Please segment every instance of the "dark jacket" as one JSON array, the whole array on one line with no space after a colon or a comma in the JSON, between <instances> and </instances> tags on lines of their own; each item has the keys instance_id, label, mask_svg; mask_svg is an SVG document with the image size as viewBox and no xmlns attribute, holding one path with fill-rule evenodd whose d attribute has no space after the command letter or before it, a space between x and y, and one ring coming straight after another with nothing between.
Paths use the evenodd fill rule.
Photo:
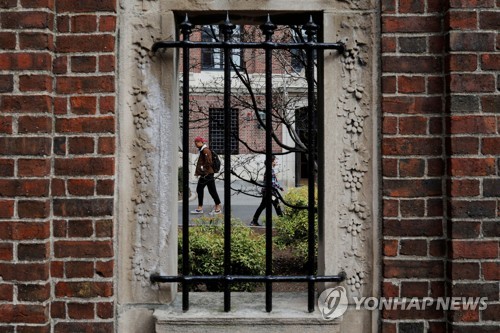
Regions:
<instances>
[{"instance_id":1,"label":"dark jacket","mask_svg":"<svg viewBox=\"0 0 500 333\"><path fill-rule=\"evenodd\" d=\"M199 158L198 159L195 172L195 176L205 176L209 174L213 174L214 172L212 165L212 154L209 148L204 145L200 150Z\"/></svg>"}]
</instances>

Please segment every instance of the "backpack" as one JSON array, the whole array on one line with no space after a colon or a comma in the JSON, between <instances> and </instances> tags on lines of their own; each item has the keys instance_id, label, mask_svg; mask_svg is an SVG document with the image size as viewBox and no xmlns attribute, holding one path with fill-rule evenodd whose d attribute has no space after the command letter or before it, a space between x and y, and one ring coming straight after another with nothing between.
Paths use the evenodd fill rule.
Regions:
<instances>
[{"instance_id":1,"label":"backpack","mask_svg":"<svg viewBox=\"0 0 500 333\"><path fill-rule=\"evenodd\" d=\"M215 173L219 172L221 167L221 163L220 159L218 155L213 149L209 148L211 152L212 156L212 167Z\"/></svg>"}]
</instances>

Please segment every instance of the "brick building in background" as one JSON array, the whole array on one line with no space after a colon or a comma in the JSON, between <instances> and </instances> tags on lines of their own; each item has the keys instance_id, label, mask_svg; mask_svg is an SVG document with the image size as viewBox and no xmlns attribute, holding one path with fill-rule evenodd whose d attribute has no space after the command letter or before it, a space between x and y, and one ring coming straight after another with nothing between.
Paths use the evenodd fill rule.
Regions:
<instances>
[{"instance_id":1,"label":"brick building in background","mask_svg":"<svg viewBox=\"0 0 500 333\"><path fill-rule=\"evenodd\" d=\"M123 111L117 97L117 79L128 75L127 68L118 66L120 37L119 24L124 7L116 0L0 0L0 332L111 332L118 327L117 295L122 292L116 284L119 259L117 252L118 231L127 221L118 220L116 214L117 197L126 189L118 187L118 133L118 114ZM375 0L370 8L379 14L380 31L375 33L380 46L380 86L379 107L381 127L377 137L380 144L380 193L373 194L381 203L379 218L375 219L380 231L380 297L488 297L488 306L485 310L463 311L381 311L379 331L387 333L428 332L497 332L500 324L499 274L500 186L500 0L419 0L415 1ZM146 8L156 1L136 1L138 7ZM344 1L355 8L359 1Z\"/></svg>"}]
</instances>

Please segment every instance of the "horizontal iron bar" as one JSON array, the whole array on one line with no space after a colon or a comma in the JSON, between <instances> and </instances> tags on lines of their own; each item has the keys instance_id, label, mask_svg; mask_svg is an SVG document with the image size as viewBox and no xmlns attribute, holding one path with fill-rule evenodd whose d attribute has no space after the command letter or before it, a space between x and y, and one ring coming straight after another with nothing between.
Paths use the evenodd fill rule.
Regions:
<instances>
[{"instance_id":1,"label":"horizontal iron bar","mask_svg":"<svg viewBox=\"0 0 500 333\"><path fill-rule=\"evenodd\" d=\"M153 44L152 51L155 52L161 48L180 48L184 47L191 48L205 48L209 49L218 48L240 49L249 48L264 49L268 48L273 49L335 49L342 53L345 51L345 45L341 43L283 43L263 42L259 43L245 42L203 42L181 41L158 41Z\"/></svg>"},{"instance_id":2,"label":"horizontal iron bar","mask_svg":"<svg viewBox=\"0 0 500 333\"><path fill-rule=\"evenodd\" d=\"M162 283L171 282L211 282L224 281L228 283L249 282L342 282L346 277L346 273L342 272L337 275L325 276L304 275L292 276L257 276L233 275L193 276L182 276L184 275L173 276L151 275L150 278L151 282L158 282Z\"/></svg>"}]
</instances>

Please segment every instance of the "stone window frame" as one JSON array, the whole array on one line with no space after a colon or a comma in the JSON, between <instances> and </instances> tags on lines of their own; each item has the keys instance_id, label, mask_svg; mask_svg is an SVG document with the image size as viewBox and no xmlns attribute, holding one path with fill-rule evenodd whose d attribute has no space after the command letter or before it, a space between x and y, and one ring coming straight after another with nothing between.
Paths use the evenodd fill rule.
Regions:
<instances>
[{"instance_id":1,"label":"stone window frame","mask_svg":"<svg viewBox=\"0 0 500 333\"><path fill-rule=\"evenodd\" d=\"M176 163L178 128L178 86L176 74L177 55L168 51L155 55L150 54L150 47L157 39L176 36L175 23L177 14L187 11L236 11L245 12L320 11L323 16L324 41L346 41L348 51L340 61L326 52L323 63L325 73L340 73L340 80L324 76L322 91L328 91L323 98L324 123L333 126L324 131L325 158L329 170L320 176L320 192L330 204L324 206L320 213L325 222L320 228L319 272L323 274L335 274L344 269L349 276L345 285L351 296L375 296L379 294L379 251L378 152L377 141L379 117L378 106L378 84L373 75L378 69L375 55L379 52L373 33L377 28L376 14L371 10L379 4L374 1L333 1L329 3L319 0L308 1L307 8L281 0L254 3L238 2L228 6L227 2L217 1L206 4L194 0L180 3L174 0L158 1L140 1L124 0L122 7L122 26L120 38L120 71L119 86L119 156L117 212L117 285L119 324L151 325L152 315L151 308L170 302L175 298L175 284L151 285L148 278L151 273L173 275L177 274L177 194ZM350 325L352 331L376 331L378 312L348 311L341 325ZM357 139L353 140L353 127L348 123L354 115L365 124ZM136 319L140 312L145 318ZM354 281L361 281L358 288Z\"/></svg>"}]
</instances>

